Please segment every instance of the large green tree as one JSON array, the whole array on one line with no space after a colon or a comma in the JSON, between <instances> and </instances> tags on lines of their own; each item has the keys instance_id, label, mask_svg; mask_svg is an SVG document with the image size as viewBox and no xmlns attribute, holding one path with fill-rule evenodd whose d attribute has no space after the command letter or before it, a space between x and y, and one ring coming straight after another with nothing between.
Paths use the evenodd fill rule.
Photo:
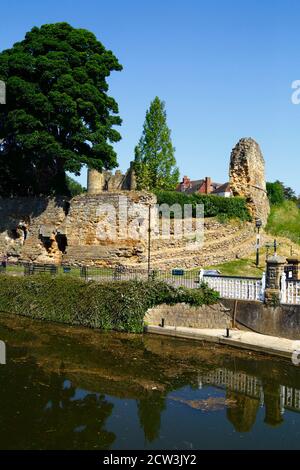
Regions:
<instances>
[{"instance_id":1,"label":"large green tree","mask_svg":"<svg viewBox=\"0 0 300 470\"><path fill-rule=\"evenodd\" d=\"M280 205L285 200L297 201L297 198L295 192L291 187L285 186L283 182L277 180L273 183L269 182L268 181L266 185L267 187L267 193L271 204L276 205Z\"/></svg>"},{"instance_id":2,"label":"large green tree","mask_svg":"<svg viewBox=\"0 0 300 470\"><path fill-rule=\"evenodd\" d=\"M117 167L117 156L111 144L120 140L120 135L113 126L121 124L116 101L107 94L108 90L107 78L112 71L118 71L122 69L116 57L97 40L93 33L83 29L75 29L66 22L35 27L27 33L24 40L15 44L12 48L0 53L0 78L7 83L7 104L0 106L0 171L0 195L59 194L67 193L66 171L79 175L82 165L100 170Z\"/></svg>"},{"instance_id":3,"label":"large green tree","mask_svg":"<svg viewBox=\"0 0 300 470\"><path fill-rule=\"evenodd\" d=\"M176 165L176 160L174 155L175 149L172 144L171 136L171 132L167 125L167 118L165 108L165 103L157 97L151 102L149 110L147 110L141 138L135 149L135 169L137 177L137 184L139 189L174 189L179 180L179 171Z\"/></svg>"}]
</instances>

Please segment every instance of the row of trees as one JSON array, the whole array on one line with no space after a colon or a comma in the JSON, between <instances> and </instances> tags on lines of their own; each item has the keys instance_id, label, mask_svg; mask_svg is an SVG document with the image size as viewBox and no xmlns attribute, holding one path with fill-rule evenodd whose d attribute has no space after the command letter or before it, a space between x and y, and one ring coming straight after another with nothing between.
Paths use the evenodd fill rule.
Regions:
<instances>
[{"instance_id":1,"label":"row of trees","mask_svg":"<svg viewBox=\"0 0 300 470\"><path fill-rule=\"evenodd\" d=\"M117 156L112 146L122 138L115 127L121 124L116 101L109 95L107 79L112 71L121 71L122 67L112 52L105 49L92 33L83 29L75 29L67 23L45 24L39 28L35 27L27 33L24 40L15 44L12 48L0 53L0 80L5 81L7 89L7 104L0 106L0 195L13 195L66 194L72 192L75 184L66 176L68 172L78 176L83 166L99 170L116 168L117 164ZM156 97L147 113L142 137L135 151L135 162L139 188L147 189L160 188L169 189L175 186L179 176L169 130L167 126L164 103Z\"/></svg>"}]
</instances>

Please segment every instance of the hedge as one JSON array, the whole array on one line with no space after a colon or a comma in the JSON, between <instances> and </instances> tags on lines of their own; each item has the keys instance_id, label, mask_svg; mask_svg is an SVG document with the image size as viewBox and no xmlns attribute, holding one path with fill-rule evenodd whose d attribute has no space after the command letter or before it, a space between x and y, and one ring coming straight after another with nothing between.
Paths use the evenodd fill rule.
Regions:
<instances>
[{"instance_id":1,"label":"hedge","mask_svg":"<svg viewBox=\"0 0 300 470\"><path fill-rule=\"evenodd\" d=\"M157 197L157 202L159 205L164 203L170 206L176 203L181 205L182 210L185 204L191 204L193 208L193 217L196 213L196 204L204 204L204 217L226 216L228 218L238 218L244 221L250 221L251 217L246 204L246 199L239 197L233 197L227 198L214 195L208 195L196 193L190 194L182 193L175 191L168 191L158 190L154 192Z\"/></svg>"},{"instance_id":2,"label":"hedge","mask_svg":"<svg viewBox=\"0 0 300 470\"><path fill-rule=\"evenodd\" d=\"M213 304L218 300L219 294L211 289L204 285L197 289L175 288L161 281L151 281L147 282L135 281L122 281L102 283L97 283L93 281L87 283L79 279L71 277L52 277L48 275L37 275L33 277L16 277L0 275L0 312L25 316L37 319L110 330L124 331L137 333L143 331L143 318L149 308L163 303L172 304L183 302L193 305Z\"/></svg>"}]
</instances>

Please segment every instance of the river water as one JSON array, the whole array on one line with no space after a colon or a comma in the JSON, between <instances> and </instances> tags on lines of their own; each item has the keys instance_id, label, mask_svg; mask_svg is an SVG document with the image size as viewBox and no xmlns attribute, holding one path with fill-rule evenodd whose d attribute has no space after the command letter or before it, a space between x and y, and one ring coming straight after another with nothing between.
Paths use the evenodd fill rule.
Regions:
<instances>
[{"instance_id":1,"label":"river water","mask_svg":"<svg viewBox=\"0 0 300 470\"><path fill-rule=\"evenodd\" d=\"M300 369L288 361L198 342L147 335L132 335L116 333L103 333L98 331L39 322L23 318L0 316L0 339L6 342L8 362L0 367L0 449L283 449L300 449Z\"/></svg>"}]
</instances>

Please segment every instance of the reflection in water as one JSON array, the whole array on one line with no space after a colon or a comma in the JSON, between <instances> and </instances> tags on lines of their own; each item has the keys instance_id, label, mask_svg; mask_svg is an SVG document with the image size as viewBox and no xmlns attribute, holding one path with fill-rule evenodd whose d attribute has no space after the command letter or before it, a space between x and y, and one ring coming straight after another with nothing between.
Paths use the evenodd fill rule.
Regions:
<instances>
[{"instance_id":1,"label":"reflection in water","mask_svg":"<svg viewBox=\"0 0 300 470\"><path fill-rule=\"evenodd\" d=\"M111 414L113 406L101 395L86 393L80 398L75 398L76 388L72 385L65 387L65 377L63 372L46 374L32 358L25 361L16 361L13 366L1 369L0 392L1 409L0 414L1 423L0 432L1 449L83 449L87 448L104 449L109 447L113 442L115 438L114 434L103 430L107 418Z\"/></svg>"},{"instance_id":2,"label":"reflection in water","mask_svg":"<svg viewBox=\"0 0 300 470\"><path fill-rule=\"evenodd\" d=\"M217 448L222 447L241 448L240 438L235 440L234 428L238 436L243 436L248 446L255 448L260 445L279 447L285 445L280 431L284 422L291 428L288 445L298 446L300 421L300 370L288 362L209 345L204 346L199 343L159 337L105 333L84 329L45 324L24 319L7 317L0 320L0 338L7 342L8 364L0 367L0 449L98 449L121 448ZM128 401L136 404L136 408L128 405Z\"/></svg>"},{"instance_id":3,"label":"reflection in water","mask_svg":"<svg viewBox=\"0 0 300 470\"><path fill-rule=\"evenodd\" d=\"M236 407L228 407L227 414L228 418L232 423L238 432L246 432L250 431L256 420L256 416L259 406L265 406L265 422L271 426L279 426L283 421L283 415L286 409L300 412L300 390L291 387L287 387L270 381L264 380L239 372L235 372L225 369L217 369L208 374L199 377L199 384L201 388L205 384L210 384L216 387L225 388L227 398L236 402Z\"/></svg>"},{"instance_id":4,"label":"reflection in water","mask_svg":"<svg viewBox=\"0 0 300 470\"><path fill-rule=\"evenodd\" d=\"M161 412L166 408L165 398L159 394L154 393L149 395L146 399L138 400L138 414L141 428L143 429L146 441L151 442L158 438L159 436L161 424Z\"/></svg>"},{"instance_id":5,"label":"reflection in water","mask_svg":"<svg viewBox=\"0 0 300 470\"><path fill-rule=\"evenodd\" d=\"M227 408L227 416L230 422L233 424L236 431L241 432L249 432L256 421L256 417L259 406L259 402L256 398L252 398L248 396L239 394L235 392L228 391L226 394L227 396L236 401L237 405L235 408Z\"/></svg>"}]
</instances>

